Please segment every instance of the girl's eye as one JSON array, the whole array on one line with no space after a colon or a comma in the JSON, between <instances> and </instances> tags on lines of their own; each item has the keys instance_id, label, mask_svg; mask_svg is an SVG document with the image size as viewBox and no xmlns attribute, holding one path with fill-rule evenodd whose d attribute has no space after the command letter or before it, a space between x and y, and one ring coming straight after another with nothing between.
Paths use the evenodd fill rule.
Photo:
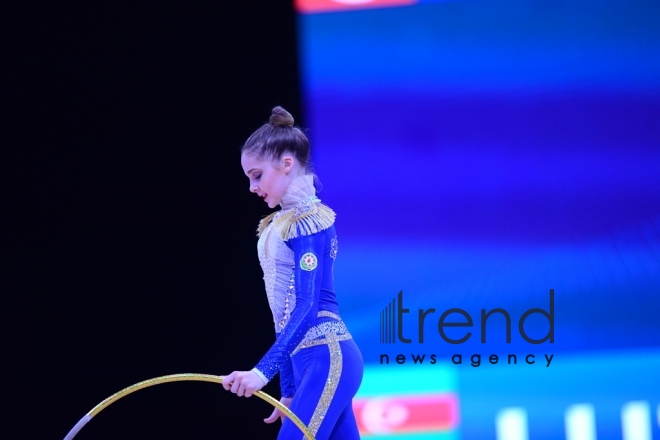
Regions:
<instances>
[{"instance_id":1,"label":"girl's eye","mask_svg":"<svg viewBox=\"0 0 660 440\"><path fill-rule=\"evenodd\" d=\"M255 179L258 180L261 178L261 174L257 174L259 175L255 175Z\"/></svg>"}]
</instances>

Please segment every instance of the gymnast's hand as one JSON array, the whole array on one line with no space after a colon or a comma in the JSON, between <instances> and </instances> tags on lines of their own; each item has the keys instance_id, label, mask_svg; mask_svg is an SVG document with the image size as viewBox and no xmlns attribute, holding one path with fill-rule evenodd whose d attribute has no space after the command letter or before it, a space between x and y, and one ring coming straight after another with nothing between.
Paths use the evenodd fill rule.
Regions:
<instances>
[{"instance_id":1,"label":"gymnast's hand","mask_svg":"<svg viewBox=\"0 0 660 440\"><path fill-rule=\"evenodd\" d=\"M264 419L264 423L272 423L280 419L283 423L285 415L278 407L275 407L273 412L268 418ZM279 402L288 408L289 408L293 397L282 397Z\"/></svg>"},{"instance_id":2,"label":"gymnast's hand","mask_svg":"<svg viewBox=\"0 0 660 440\"><path fill-rule=\"evenodd\" d=\"M251 371L235 371L230 374L223 377L222 386L226 389L240 396L250 397L251 395L265 386L264 381L255 373Z\"/></svg>"}]
</instances>

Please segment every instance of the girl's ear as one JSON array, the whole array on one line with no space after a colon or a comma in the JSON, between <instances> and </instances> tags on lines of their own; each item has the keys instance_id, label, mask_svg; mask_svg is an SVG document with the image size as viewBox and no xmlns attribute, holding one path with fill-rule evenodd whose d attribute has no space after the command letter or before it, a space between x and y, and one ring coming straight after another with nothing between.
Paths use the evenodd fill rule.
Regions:
<instances>
[{"instance_id":1,"label":"girl's ear","mask_svg":"<svg viewBox=\"0 0 660 440\"><path fill-rule=\"evenodd\" d=\"M285 173L285 174L289 174L293 167L294 160L292 156L290 155L284 155L281 160L283 169Z\"/></svg>"}]
</instances>

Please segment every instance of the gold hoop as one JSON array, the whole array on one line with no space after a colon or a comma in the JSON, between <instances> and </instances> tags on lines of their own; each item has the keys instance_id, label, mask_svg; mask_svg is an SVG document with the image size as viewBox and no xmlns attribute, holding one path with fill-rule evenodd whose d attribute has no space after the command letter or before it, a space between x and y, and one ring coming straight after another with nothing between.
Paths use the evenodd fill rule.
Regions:
<instances>
[{"instance_id":1,"label":"gold hoop","mask_svg":"<svg viewBox=\"0 0 660 440\"><path fill-rule=\"evenodd\" d=\"M148 387L165 383L179 381L202 381L222 384L223 376L193 373L182 373L157 377L140 382L127 387L105 399L97 405L80 420L69 432L64 440L70 440L74 438L78 431L96 415L111 404L129 394ZM268 394L258 390L255 395L277 408L299 427L307 440L315 440L305 424L288 408L280 402Z\"/></svg>"}]
</instances>

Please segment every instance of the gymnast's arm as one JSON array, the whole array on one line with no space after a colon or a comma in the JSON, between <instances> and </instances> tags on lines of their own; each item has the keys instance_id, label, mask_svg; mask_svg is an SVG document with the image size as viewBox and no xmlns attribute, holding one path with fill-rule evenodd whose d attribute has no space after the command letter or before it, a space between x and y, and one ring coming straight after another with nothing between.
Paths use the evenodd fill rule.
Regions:
<instances>
[{"instance_id":1,"label":"gymnast's arm","mask_svg":"<svg viewBox=\"0 0 660 440\"><path fill-rule=\"evenodd\" d=\"M269 382L283 367L286 374L287 364L293 351L302 340L306 333L315 321L318 310L323 270L323 259L327 234L327 229L308 235L303 235L290 239L285 243L294 251L296 305L290 316L289 321L282 331L278 335L276 341L253 370L253 371Z\"/></svg>"}]
</instances>

